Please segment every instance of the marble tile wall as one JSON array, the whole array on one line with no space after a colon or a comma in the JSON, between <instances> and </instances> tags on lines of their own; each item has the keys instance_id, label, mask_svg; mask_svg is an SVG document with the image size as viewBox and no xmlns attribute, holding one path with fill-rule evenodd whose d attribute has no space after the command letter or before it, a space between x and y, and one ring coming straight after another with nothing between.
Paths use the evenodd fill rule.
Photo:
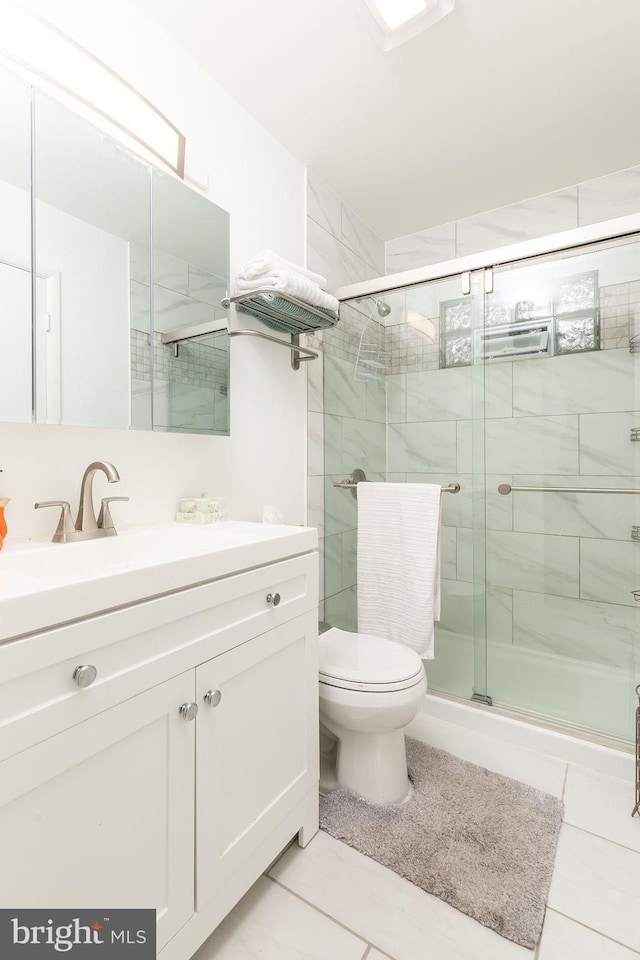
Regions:
<instances>
[{"instance_id":1,"label":"marble tile wall","mask_svg":"<svg viewBox=\"0 0 640 960\"><path fill-rule=\"evenodd\" d=\"M610 494L497 493L498 483L528 486L618 487L636 489L640 472L640 443L630 442L631 428L640 425L640 356L629 353L628 338L622 346L585 354L487 365L483 371L474 367L389 375L386 382L388 419L387 480L444 483L457 478L462 485L461 494L443 498L442 533L443 616L436 629L436 662L440 648L443 658L430 667L433 687L460 694L461 676L472 683L459 658L473 658L473 596L461 586L474 580L474 542L485 562L488 586L486 617L490 644L507 645L517 654L547 658L551 670L554 657L617 670L630 679L640 672L640 611L630 591L640 587L640 544L632 539L632 527L640 524L640 497ZM480 428L486 473L485 527L473 531L473 422ZM484 376L486 396L473 421L474 377Z\"/></svg>"},{"instance_id":2,"label":"marble tile wall","mask_svg":"<svg viewBox=\"0 0 640 960\"><path fill-rule=\"evenodd\" d=\"M328 279L328 290L383 275L385 271L385 243L368 225L344 204L331 188L312 171L307 169L307 267Z\"/></svg>"},{"instance_id":3,"label":"marble tile wall","mask_svg":"<svg viewBox=\"0 0 640 960\"><path fill-rule=\"evenodd\" d=\"M216 319L224 315L219 303L226 292L226 282L198 267L157 250L154 254L154 280L153 289L154 311L153 356L154 399L153 408L155 429L169 428L174 431L209 433L228 430L228 351L202 341L182 342L177 359L173 357L171 346L162 343L161 331ZM150 290L149 250L134 244L130 244L130 291L132 408L132 428L151 429L151 409Z\"/></svg>"},{"instance_id":4,"label":"marble tile wall","mask_svg":"<svg viewBox=\"0 0 640 960\"><path fill-rule=\"evenodd\" d=\"M355 379L356 366L352 359L345 359L326 353L308 367L308 523L319 529L321 564L321 595L320 618L344 629L356 629L356 502L349 490L337 488L333 484L349 477L355 468L364 469L369 479L384 479L386 471L386 423L385 386L383 380L362 381Z\"/></svg>"},{"instance_id":5,"label":"marble tile wall","mask_svg":"<svg viewBox=\"0 0 640 960\"><path fill-rule=\"evenodd\" d=\"M345 629L356 629L356 503L349 491L333 487L333 483L350 475L359 466L372 478L383 478L386 467L386 406L384 376L387 361L384 355L385 329L369 301L342 309L340 323L334 328L305 337L307 346L320 352L320 358L307 364L308 452L307 476L308 490L308 524L318 527L320 538L321 599L319 617ZM307 267L327 278L329 289L385 274L385 244L313 171L307 170Z\"/></svg>"},{"instance_id":6,"label":"marble tile wall","mask_svg":"<svg viewBox=\"0 0 640 960\"><path fill-rule=\"evenodd\" d=\"M634 213L640 212L640 165L620 172L589 181L539 197L512 204L461 220L437 226L386 242L386 274L393 274L465 255L544 236L553 233Z\"/></svg>"}]
</instances>

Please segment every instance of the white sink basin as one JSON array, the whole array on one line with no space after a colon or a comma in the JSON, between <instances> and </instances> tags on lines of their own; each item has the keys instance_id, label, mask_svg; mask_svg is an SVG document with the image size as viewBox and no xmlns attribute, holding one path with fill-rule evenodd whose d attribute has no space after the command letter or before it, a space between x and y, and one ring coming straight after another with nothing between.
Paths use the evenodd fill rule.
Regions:
<instances>
[{"instance_id":1,"label":"white sink basin","mask_svg":"<svg viewBox=\"0 0 640 960\"><path fill-rule=\"evenodd\" d=\"M74 619L216 578L314 549L317 545L317 532L310 528L229 521L198 527L173 523L122 531L117 537L77 543L7 545L0 555L0 641Z\"/></svg>"}]
</instances>

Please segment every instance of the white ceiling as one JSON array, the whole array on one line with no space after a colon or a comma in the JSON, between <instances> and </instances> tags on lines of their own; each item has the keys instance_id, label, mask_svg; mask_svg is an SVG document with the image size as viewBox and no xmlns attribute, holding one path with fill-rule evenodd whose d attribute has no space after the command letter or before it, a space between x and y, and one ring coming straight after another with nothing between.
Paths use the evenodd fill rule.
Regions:
<instances>
[{"instance_id":1,"label":"white ceiling","mask_svg":"<svg viewBox=\"0 0 640 960\"><path fill-rule=\"evenodd\" d=\"M268 0L139 0L139 5L155 20L297 157L316 172L386 240L640 163L640 0L457 0L454 11L425 33L390 52L382 52L361 20L357 0Z\"/></svg>"}]
</instances>

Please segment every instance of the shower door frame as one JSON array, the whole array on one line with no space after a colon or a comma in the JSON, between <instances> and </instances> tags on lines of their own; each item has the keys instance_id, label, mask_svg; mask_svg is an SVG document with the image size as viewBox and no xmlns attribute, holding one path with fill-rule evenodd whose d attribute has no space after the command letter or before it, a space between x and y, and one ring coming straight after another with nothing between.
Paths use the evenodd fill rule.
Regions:
<instances>
[{"instance_id":1,"label":"shower door frame","mask_svg":"<svg viewBox=\"0 0 640 960\"><path fill-rule=\"evenodd\" d=\"M441 262L412 270L384 276L337 288L330 292L341 302L366 296L388 294L400 288L421 284L434 280L442 280L462 274L491 268L544 255L557 253L611 239L621 239L640 234L640 213L638 213L521 242Z\"/></svg>"},{"instance_id":2,"label":"shower door frame","mask_svg":"<svg viewBox=\"0 0 640 960\"><path fill-rule=\"evenodd\" d=\"M465 285L464 294L471 293L471 279L477 277L476 287L484 305L486 294L491 292L493 269L544 256L576 251L602 241L640 237L640 214L634 214L518 243L338 288L332 292L340 302L360 297L385 295L400 289L467 275L469 282ZM485 436L483 415L485 363L472 364L473 417L472 428L473 474L473 541L474 679L472 701L491 706L492 702L488 692L488 651L486 621L486 532L482 527L486 510L485 469Z\"/></svg>"}]
</instances>

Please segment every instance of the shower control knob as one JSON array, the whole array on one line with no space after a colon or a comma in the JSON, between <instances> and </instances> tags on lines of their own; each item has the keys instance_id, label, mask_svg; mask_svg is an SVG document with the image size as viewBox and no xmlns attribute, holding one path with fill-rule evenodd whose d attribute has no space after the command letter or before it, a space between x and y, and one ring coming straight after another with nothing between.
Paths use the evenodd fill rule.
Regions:
<instances>
[{"instance_id":1,"label":"shower control knob","mask_svg":"<svg viewBox=\"0 0 640 960\"><path fill-rule=\"evenodd\" d=\"M217 707L221 701L222 697L222 694L220 690L208 690L204 695L203 699L208 706L213 707Z\"/></svg>"},{"instance_id":2,"label":"shower control knob","mask_svg":"<svg viewBox=\"0 0 640 960\"><path fill-rule=\"evenodd\" d=\"M180 706L179 710L180 714L184 720L191 721L195 719L197 715L198 711L198 707L197 703L189 702L191 703L184 703Z\"/></svg>"},{"instance_id":3,"label":"shower control knob","mask_svg":"<svg viewBox=\"0 0 640 960\"><path fill-rule=\"evenodd\" d=\"M93 665L80 665L75 668L73 675L73 679L80 688L87 688L94 682L97 676L97 668Z\"/></svg>"},{"instance_id":4,"label":"shower control knob","mask_svg":"<svg viewBox=\"0 0 640 960\"><path fill-rule=\"evenodd\" d=\"M269 593L266 598L266 602L276 607L278 606L281 600L281 597L279 593Z\"/></svg>"}]
</instances>

